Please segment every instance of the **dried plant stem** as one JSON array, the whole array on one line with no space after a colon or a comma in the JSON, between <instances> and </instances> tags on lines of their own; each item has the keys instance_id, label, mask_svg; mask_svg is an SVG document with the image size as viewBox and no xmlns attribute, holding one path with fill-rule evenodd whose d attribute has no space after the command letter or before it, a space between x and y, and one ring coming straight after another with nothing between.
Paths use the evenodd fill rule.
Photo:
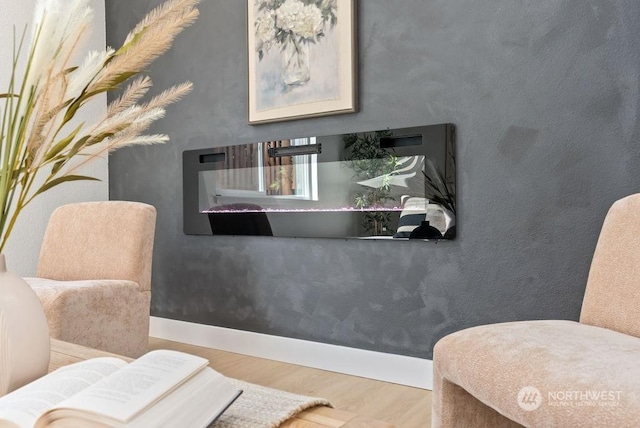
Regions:
<instances>
[{"instance_id":1,"label":"dried plant stem","mask_svg":"<svg viewBox=\"0 0 640 428\"><path fill-rule=\"evenodd\" d=\"M154 121L164 117L166 106L180 100L193 86L188 82L169 88L145 103L140 103L153 83L140 72L169 49L178 34L194 22L199 13L196 7L201 0L171 0L151 11L129 35L123 46L116 50L108 48L102 52L91 52L79 67L70 65L90 26L92 13L88 0L39 0L36 9L36 18L24 71L19 75L17 68L27 32L17 41L14 33L14 49L6 95L0 94L4 107L0 118L0 252L3 250L22 210L40 194L64 182L97 179L75 173L92 161L124 146L165 143L169 136L161 134L144 135ZM116 90L130 82L121 96L109 105L105 115L93 125L78 124L74 118L87 102L101 93ZM42 181L36 178L45 173Z\"/></svg>"}]
</instances>

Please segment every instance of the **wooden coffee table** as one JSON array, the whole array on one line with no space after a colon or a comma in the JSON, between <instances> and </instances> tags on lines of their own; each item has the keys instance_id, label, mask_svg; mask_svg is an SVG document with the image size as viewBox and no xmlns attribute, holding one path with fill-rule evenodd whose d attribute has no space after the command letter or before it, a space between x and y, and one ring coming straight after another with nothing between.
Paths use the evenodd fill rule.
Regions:
<instances>
[{"instance_id":1,"label":"wooden coffee table","mask_svg":"<svg viewBox=\"0 0 640 428\"><path fill-rule=\"evenodd\" d=\"M394 428L391 424L362 417L355 414L334 409L324 406L319 406L300 413L295 417L285 422L281 427L290 428L355 428L359 427L364 428ZM133 359L124 357L106 352L54 339L51 339L51 358L49 368L49 372L63 366L91 358L107 356L113 356L129 361Z\"/></svg>"}]
</instances>

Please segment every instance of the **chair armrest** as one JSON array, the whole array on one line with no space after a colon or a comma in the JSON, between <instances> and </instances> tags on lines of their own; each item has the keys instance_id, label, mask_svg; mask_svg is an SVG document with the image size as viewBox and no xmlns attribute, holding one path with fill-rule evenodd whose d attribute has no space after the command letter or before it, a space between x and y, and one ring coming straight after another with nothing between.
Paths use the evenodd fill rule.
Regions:
<instances>
[{"instance_id":1,"label":"chair armrest","mask_svg":"<svg viewBox=\"0 0 640 428\"><path fill-rule=\"evenodd\" d=\"M141 290L135 282L123 280L58 281L42 278L25 278L37 294L43 306L49 325L51 336L58 339L127 356L136 357L146 352L148 344L149 315L150 307L150 292Z\"/></svg>"},{"instance_id":2,"label":"chair armrest","mask_svg":"<svg viewBox=\"0 0 640 428\"><path fill-rule=\"evenodd\" d=\"M637 387L640 383L640 339L610 330L569 321L528 321L488 325L462 330L442 338L434 348L434 413L443 407L454 408L456 403L446 403L447 399L436 386L445 381L460 387L485 405L514 421L527 426L633 426L640 418L640 393ZM520 405L518 397L524 387L536 388L541 394L540 408L525 410Z\"/></svg>"}]
</instances>

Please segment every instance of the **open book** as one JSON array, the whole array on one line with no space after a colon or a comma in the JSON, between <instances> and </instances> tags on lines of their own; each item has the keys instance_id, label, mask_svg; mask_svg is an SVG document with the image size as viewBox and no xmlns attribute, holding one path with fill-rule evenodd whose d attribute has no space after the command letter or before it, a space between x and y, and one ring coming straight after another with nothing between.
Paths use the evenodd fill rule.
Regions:
<instances>
[{"instance_id":1,"label":"open book","mask_svg":"<svg viewBox=\"0 0 640 428\"><path fill-rule=\"evenodd\" d=\"M0 427L145 427L205 427L215 420L242 393L221 374L208 367L208 360L181 352L156 349L129 363L118 358L106 357L94 358L63 367L5 396L0 399Z\"/></svg>"}]
</instances>

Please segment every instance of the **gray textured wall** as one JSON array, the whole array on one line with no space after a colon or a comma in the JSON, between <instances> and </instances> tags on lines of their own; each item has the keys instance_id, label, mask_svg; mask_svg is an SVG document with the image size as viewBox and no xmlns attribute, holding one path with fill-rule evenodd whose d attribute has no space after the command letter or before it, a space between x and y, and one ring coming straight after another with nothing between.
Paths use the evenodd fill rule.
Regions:
<instances>
[{"instance_id":1,"label":"gray textured wall","mask_svg":"<svg viewBox=\"0 0 640 428\"><path fill-rule=\"evenodd\" d=\"M158 224L154 257L152 315L393 353L430 358L435 341L447 333L476 324L525 319L578 317L590 260L604 214L615 199L640 190L639 89L640 4L635 0L495 0L487 3L470 0L405 0L401 2L361 0L359 13L360 113L258 126L247 125L246 1L203 0L200 21L178 39L173 49L153 66L151 74L158 89L191 78L197 90L173 109L155 130L171 134L170 145L121 150L110 158L110 198L145 201L158 207ZM413 126L449 122L458 125L458 240L438 243L393 243L369 241L185 236L182 231L181 151L302 135ZM108 41L115 45L156 1L152 0L107 0Z\"/></svg>"}]
</instances>

